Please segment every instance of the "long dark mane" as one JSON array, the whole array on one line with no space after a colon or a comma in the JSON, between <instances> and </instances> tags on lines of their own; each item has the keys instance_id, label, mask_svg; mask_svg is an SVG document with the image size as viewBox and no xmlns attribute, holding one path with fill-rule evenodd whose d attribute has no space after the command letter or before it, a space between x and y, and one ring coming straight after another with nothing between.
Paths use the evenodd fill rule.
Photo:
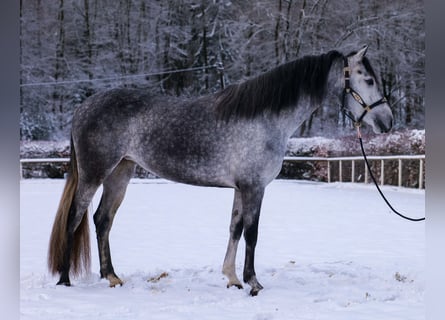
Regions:
<instances>
[{"instance_id":1,"label":"long dark mane","mask_svg":"<svg viewBox=\"0 0 445 320\"><path fill-rule=\"evenodd\" d=\"M337 51L330 51L328 53L316 56L305 56L301 58L281 65L271 70L256 77L239 84L234 84L229 86L217 94L216 101L216 111L219 117L226 120L232 117L252 118L266 111L277 113L285 109L295 105L302 96L308 96L312 102L320 102L325 95L328 76L331 66L336 59L343 59L343 55Z\"/></svg>"}]
</instances>

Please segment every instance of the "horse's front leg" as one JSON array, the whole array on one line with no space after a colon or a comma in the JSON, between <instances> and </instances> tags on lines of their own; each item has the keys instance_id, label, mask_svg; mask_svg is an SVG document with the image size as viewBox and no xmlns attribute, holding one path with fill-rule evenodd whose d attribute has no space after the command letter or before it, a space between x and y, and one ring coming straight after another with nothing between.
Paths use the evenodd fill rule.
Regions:
<instances>
[{"instance_id":1,"label":"horse's front leg","mask_svg":"<svg viewBox=\"0 0 445 320\"><path fill-rule=\"evenodd\" d=\"M222 270L223 274L227 276L229 281L228 280L227 288L234 286L240 289L244 288L243 287L236 274L235 265L237 249L238 245L243 229L242 208L241 198L241 194L237 189L235 191L233 206L230 227L230 235L227 249Z\"/></svg>"},{"instance_id":2,"label":"horse's front leg","mask_svg":"<svg viewBox=\"0 0 445 320\"><path fill-rule=\"evenodd\" d=\"M241 191L242 195L243 220L244 230L244 236L246 244L245 262L244 267L243 278L244 282L249 284L251 288L250 294L255 297L263 287L257 280L254 265L255 248L256 246L258 234L258 226L262 200L264 193L264 187L254 186Z\"/></svg>"}]
</instances>

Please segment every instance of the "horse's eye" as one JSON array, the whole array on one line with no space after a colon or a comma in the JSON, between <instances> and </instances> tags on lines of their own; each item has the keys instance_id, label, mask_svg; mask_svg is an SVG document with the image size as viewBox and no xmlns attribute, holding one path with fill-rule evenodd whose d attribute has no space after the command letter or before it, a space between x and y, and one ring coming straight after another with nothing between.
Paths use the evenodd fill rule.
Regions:
<instances>
[{"instance_id":1,"label":"horse's eye","mask_svg":"<svg viewBox=\"0 0 445 320\"><path fill-rule=\"evenodd\" d=\"M358 74L362 74L362 71L360 70L357 71Z\"/></svg>"},{"instance_id":2,"label":"horse's eye","mask_svg":"<svg viewBox=\"0 0 445 320\"><path fill-rule=\"evenodd\" d=\"M365 80L368 85L371 86L374 84L374 80L371 78L369 79L367 79Z\"/></svg>"}]
</instances>

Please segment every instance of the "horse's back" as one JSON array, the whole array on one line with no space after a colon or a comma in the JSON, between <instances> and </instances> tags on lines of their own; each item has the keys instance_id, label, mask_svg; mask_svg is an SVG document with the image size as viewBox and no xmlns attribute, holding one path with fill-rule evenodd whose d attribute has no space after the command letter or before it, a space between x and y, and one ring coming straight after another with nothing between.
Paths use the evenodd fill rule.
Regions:
<instances>
[{"instance_id":1,"label":"horse's back","mask_svg":"<svg viewBox=\"0 0 445 320\"><path fill-rule=\"evenodd\" d=\"M112 167L117 165L121 159L125 158L133 161L156 174L172 180L180 180L197 184L202 184L198 176L203 174L198 172L217 165L211 161L217 147L213 136L215 127L216 119L208 107L198 102L191 103L185 99L170 97L153 96L144 91L128 89L115 89L98 93L89 98L77 109L73 118L72 129L72 134L79 160L91 174L99 169ZM210 168L205 175L208 181L211 174Z\"/></svg>"}]
</instances>

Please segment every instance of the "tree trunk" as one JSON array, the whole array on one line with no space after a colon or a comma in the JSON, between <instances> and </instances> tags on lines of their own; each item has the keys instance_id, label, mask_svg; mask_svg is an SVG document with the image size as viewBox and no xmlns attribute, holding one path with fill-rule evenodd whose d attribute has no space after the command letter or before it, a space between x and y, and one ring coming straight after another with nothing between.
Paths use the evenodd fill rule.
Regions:
<instances>
[{"instance_id":1,"label":"tree trunk","mask_svg":"<svg viewBox=\"0 0 445 320\"><path fill-rule=\"evenodd\" d=\"M58 41L56 47L56 52L55 67L54 78L56 82L63 79L64 75L65 55L65 15L64 0L60 0L59 2L58 19L57 17L58 25ZM63 105L63 87L55 86L53 90L53 105L52 112L57 116L54 118L58 119L58 124L59 130L62 123L56 113L63 114L64 110Z\"/></svg>"},{"instance_id":2,"label":"tree trunk","mask_svg":"<svg viewBox=\"0 0 445 320\"><path fill-rule=\"evenodd\" d=\"M90 9L89 0L84 0L84 18L85 30L84 34L87 50L87 59L86 63L87 65L85 69L89 79L93 79L92 64L92 57L93 53L92 42L92 33L90 19Z\"/></svg>"}]
</instances>

